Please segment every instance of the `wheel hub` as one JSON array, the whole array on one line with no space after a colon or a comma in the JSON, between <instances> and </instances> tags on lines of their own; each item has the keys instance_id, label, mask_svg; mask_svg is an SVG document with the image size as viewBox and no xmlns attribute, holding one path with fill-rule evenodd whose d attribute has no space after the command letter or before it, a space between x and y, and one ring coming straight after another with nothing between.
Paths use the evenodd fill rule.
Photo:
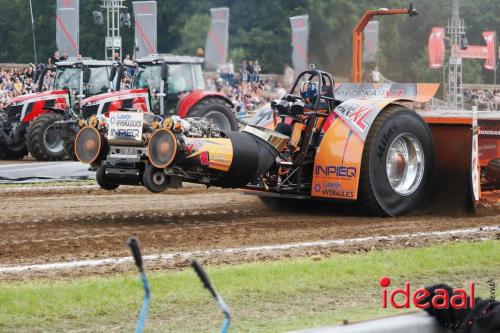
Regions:
<instances>
[{"instance_id":1,"label":"wheel hub","mask_svg":"<svg viewBox=\"0 0 500 333\"><path fill-rule=\"evenodd\" d=\"M57 133L55 126L53 124L46 128L46 129L44 133L44 142L47 149L53 153L57 153L61 152L64 148L63 140L62 139Z\"/></svg>"},{"instance_id":2,"label":"wheel hub","mask_svg":"<svg viewBox=\"0 0 500 333\"><path fill-rule=\"evenodd\" d=\"M413 134L407 133L402 133L394 139L389 148L386 159L386 175L393 190L397 193L404 196L412 194L419 186L423 178L425 159L422 147L418 139Z\"/></svg>"},{"instance_id":3,"label":"wheel hub","mask_svg":"<svg viewBox=\"0 0 500 333\"><path fill-rule=\"evenodd\" d=\"M162 185L165 181L166 177L164 172L158 171L159 172L155 172L153 176L153 181L155 185Z\"/></svg>"}]
</instances>

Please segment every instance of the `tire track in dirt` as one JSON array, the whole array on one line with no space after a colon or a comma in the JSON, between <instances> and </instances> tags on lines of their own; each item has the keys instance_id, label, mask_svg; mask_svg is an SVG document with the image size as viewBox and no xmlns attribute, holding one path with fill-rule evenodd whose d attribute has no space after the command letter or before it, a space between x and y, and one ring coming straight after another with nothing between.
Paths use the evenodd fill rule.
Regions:
<instances>
[{"instance_id":1,"label":"tire track in dirt","mask_svg":"<svg viewBox=\"0 0 500 333\"><path fill-rule=\"evenodd\" d=\"M269 208L256 197L244 195L240 191L198 188L173 189L161 194L151 194L139 188L126 188L108 192L92 188L49 191L43 189L23 192L0 193L0 265L30 264L83 259L95 259L129 255L125 242L132 235L139 236L145 253L158 253L299 242L372 236L377 236L424 231L438 231L499 224L500 211L489 211L487 216L444 216L428 215L399 218L373 218L354 215L352 206L341 206L318 204L292 206L291 211Z\"/></svg>"}]
</instances>

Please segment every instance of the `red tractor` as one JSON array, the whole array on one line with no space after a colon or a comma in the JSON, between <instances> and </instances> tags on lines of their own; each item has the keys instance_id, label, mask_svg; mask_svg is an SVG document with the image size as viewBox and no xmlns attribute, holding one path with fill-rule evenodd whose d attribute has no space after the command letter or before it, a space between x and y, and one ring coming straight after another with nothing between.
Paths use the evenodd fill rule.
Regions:
<instances>
[{"instance_id":1,"label":"red tractor","mask_svg":"<svg viewBox=\"0 0 500 333\"><path fill-rule=\"evenodd\" d=\"M51 91L42 92L42 87L47 71L52 69L43 68L37 71L36 78L38 85L38 92L13 98L5 109L0 111L0 159L21 159L29 153L37 160L59 160L66 157L63 141L56 131L54 123L65 118L65 114L78 108L78 103L86 97L111 91L113 87L110 77L110 72L113 65L112 61L99 61L87 59L76 59L57 63L54 83Z\"/></svg>"},{"instance_id":2,"label":"red tractor","mask_svg":"<svg viewBox=\"0 0 500 333\"><path fill-rule=\"evenodd\" d=\"M94 115L106 114L111 111L133 109L145 112L150 112L163 118L175 115L182 117L199 117L208 119L222 130L238 130L238 122L232 109L233 105L230 99L219 93L205 90L205 83L203 78L202 67L203 59L197 57L170 55L153 55L136 61L136 67L119 69L119 71L127 70L134 73L132 86L130 90L123 90L92 97L82 101L80 106L81 112L81 117L85 120Z\"/></svg>"}]
</instances>

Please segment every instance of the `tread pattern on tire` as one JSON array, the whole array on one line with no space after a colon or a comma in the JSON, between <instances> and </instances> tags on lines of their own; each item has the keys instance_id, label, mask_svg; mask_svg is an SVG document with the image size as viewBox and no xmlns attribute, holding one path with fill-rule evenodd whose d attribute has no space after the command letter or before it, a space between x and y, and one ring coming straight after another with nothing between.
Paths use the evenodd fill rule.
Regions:
<instances>
[{"instance_id":1,"label":"tread pattern on tire","mask_svg":"<svg viewBox=\"0 0 500 333\"><path fill-rule=\"evenodd\" d=\"M44 137L45 125L49 122L53 122L64 119L59 113L49 112L40 116L31 122L28 128L26 136L26 142L28 150L33 157L37 160L46 161L55 161L64 159L66 155L64 149L60 155L61 156L53 156L48 153L43 147L44 143Z\"/></svg>"},{"instance_id":2,"label":"tread pattern on tire","mask_svg":"<svg viewBox=\"0 0 500 333\"><path fill-rule=\"evenodd\" d=\"M377 117L373 123L370 129L364 145L361 164L361 170L358 201L365 212L371 215L386 216L395 214L399 216L401 209L409 209L404 207L409 204L400 203L398 209L392 201L384 203L380 202L381 198L377 199L376 188L380 182L375 176L372 167L376 170L381 167L379 165L371 166L371 156L373 155L372 149L379 149L382 147L372 147L374 143L378 142L383 144L383 141L379 141L378 135L388 119L398 112L402 112L402 116L409 113L419 119L426 126L424 121L411 110L401 105L391 104L384 109ZM413 211L422 207L428 202L432 190L434 162L435 161L432 134L427 126L427 129L430 141L424 138L422 142L425 153L425 160L427 171L422 180L419 191L420 195L411 199L416 201L412 201L414 205L410 210ZM383 206L389 203L391 202L391 208ZM386 211L388 209L392 210L393 212ZM379 174L381 177L386 175ZM395 199L390 197L388 200ZM422 136L424 132L420 132Z\"/></svg>"}]
</instances>

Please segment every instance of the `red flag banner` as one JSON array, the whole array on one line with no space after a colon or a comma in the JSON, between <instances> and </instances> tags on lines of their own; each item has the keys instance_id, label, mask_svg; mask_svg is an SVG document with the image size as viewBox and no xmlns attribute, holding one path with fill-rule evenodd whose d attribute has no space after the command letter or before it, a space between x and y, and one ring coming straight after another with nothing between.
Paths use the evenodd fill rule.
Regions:
<instances>
[{"instance_id":1,"label":"red flag banner","mask_svg":"<svg viewBox=\"0 0 500 333\"><path fill-rule=\"evenodd\" d=\"M494 31L487 31L482 33L484 39L486 43L487 51L487 55L484 67L489 70L495 70L496 68L496 32Z\"/></svg>"},{"instance_id":2,"label":"red flag banner","mask_svg":"<svg viewBox=\"0 0 500 333\"><path fill-rule=\"evenodd\" d=\"M460 50L460 55L462 58L471 59L487 59L488 57L488 48L485 46L483 46L469 45L466 50Z\"/></svg>"},{"instance_id":3,"label":"red flag banner","mask_svg":"<svg viewBox=\"0 0 500 333\"><path fill-rule=\"evenodd\" d=\"M444 45L445 29L442 27L433 27L429 36L428 43L429 63L429 67L434 69L443 67L444 63L445 55L445 43Z\"/></svg>"}]
</instances>

